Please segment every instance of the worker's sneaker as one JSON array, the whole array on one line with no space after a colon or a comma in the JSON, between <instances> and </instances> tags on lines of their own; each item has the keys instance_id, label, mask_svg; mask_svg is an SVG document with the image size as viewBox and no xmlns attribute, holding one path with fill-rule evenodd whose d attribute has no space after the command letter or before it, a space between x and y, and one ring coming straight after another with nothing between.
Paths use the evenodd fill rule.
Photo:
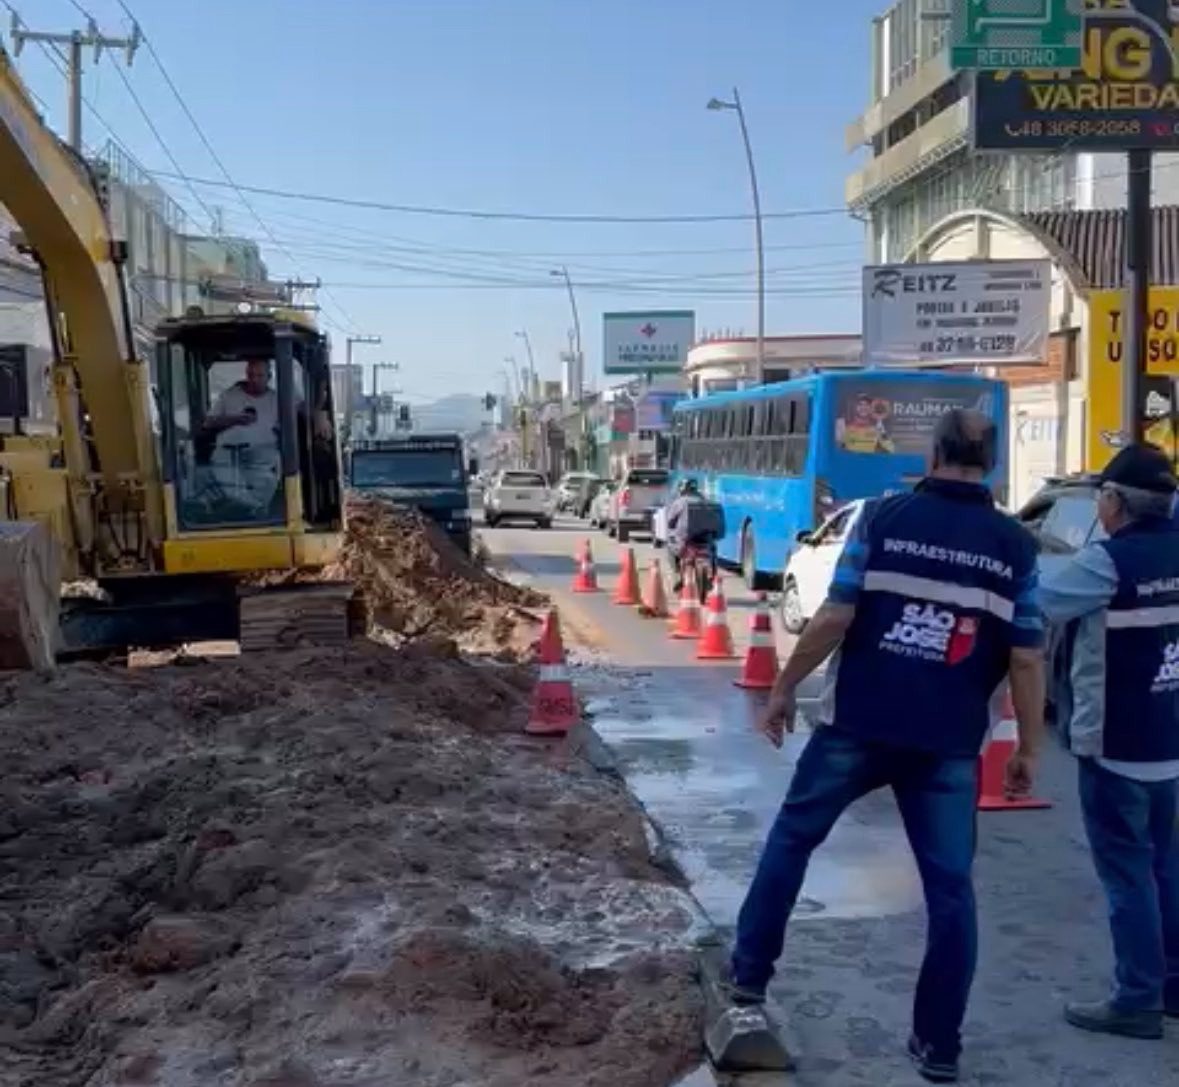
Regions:
<instances>
[{"instance_id":1,"label":"worker's sneaker","mask_svg":"<svg viewBox=\"0 0 1179 1087\"><path fill-rule=\"evenodd\" d=\"M734 1004L738 1006L763 1006L766 1001L766 995L764 990L759 990L738 984L730 975L723 978L720 983L721 992Z\"/></svg>"},{"instance_id":2,"label":"worker's sneaker","mask_svg":"<svg viewBox=\"0 0 1179 1087\"><path fill-rule=\"evenodd\" d=\"M932 1047L922 1042L914 1033L909 1039L908 1048L909 1055L921 1076L928 1081L934 1083L954 1083L958 1081L959 1075L957 1059L936 1054Z\"/></svg>"},{"instance_id":3,"label":"worker's sneaker","mask_svg":"<svg viewBox=\"0 0 1179 1087\"><path fill-rule=\"evenodd\" d=\"M1074 1003L1066 1005L1064 1013L1067 1022L1082 1030L1144 1040L1155 1040L1163 1037L1163 1013L1156 1011L1136 1011L1120 1010L1106 1001L1091 1003Z\"/></svg>"}]
</instances>

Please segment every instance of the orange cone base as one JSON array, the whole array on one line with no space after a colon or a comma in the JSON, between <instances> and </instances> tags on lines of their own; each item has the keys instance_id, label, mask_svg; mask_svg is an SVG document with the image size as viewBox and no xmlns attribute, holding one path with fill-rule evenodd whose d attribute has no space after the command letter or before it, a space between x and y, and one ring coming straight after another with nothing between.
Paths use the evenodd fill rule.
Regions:
<instances>
[{"instance_id":1,"label":"orange cone base","mask_svg":"<svg viewBox=\"0 0 1179 1087\"><path fill-rule=\"evenodd\" d=\"M1010 800L1001 794L996 796L990 795L980 796L977 805L978 811L1024 810L1039 810L1048 809L1053 806L1050 801L1033 798Z\"/></svg>"},{"instance_id":2,"label":"orange cone base","mask_svg":"<svg viewBox=\"0 0 1179 1087\"><path fill-rule=\"evenodd\" d=\"M709 650L699 651L696 655L696 660L708 660L725 661L737 659L737 654L730 649L729 651L715 650Z\"/></svg>"},{"instance_id":3,"label":"orange cone base","mask_svg":"<svg viewBox=\"0 0 1179 1087\"><path fill-rule=\"evenodd\" d=\"M535 694L530 718L525 728L527 734L537 736L562 736L567 734L580 718L576 699L570 681L557 681L539 685Z\"/></svg>"},{"instance_id":4,"label":"orange cone base","mask_svg":"<svg viewBox=\"0 0 1179 1087\"><path fill-rule=\"evenodd\" d=\"M600 592L601 590L597 585L586 585L578 584L573 587L572 592L575 594L591 594Z\"/></svg>"},{"instance_id":5,"label":"orange cone base","mask_svg":"<svg viewBox=\"0 0 1179 1087\"><path fill-rule=\"evenodd\" d=\"M736 687L749 690L772 690L775 681L774 678L764 680L760 679L748 679L743 677L733 681Z\"/></svg>"},{"instance_id":6,"label":"orange cone base","mask_svg":"<svg viewBox=\"0 0 1179 1087\"><path fill-rule=\"evenodd\" d=\"M699 630L681 630L677 628L672 630L669 636L675 640L697 640L699 637Z\"/></svg>"}]
</instances>

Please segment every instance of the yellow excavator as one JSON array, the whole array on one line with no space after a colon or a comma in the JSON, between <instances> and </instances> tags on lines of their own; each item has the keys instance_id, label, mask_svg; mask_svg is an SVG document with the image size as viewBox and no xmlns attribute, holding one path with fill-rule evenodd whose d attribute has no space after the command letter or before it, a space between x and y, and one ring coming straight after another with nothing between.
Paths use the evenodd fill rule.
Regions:
<instances>
[{"instance_id":1,"label":"yellow excavator","mask_svg":"<svg viewBox=\"0 0 1179 1087\"><path fill-rule=\"evenodd\" d=\"M113 238L103 198L103 178L44 125L5 51L0 46L0 199L20 228L13 241L36 261L42 273L53 352L51 380L59 434L49 441L19 434L0 436L0 520L43 523L59 544L63 580L85 579L101 591L62 601L59 651L66 654L239 637L242 575L322 566L338 557L343 537L341 457L335 434L328 340L300 314L269 311L208 317L197 309L156 329L154 361L136 357L125 276L126 243Z\"/></svg>"}]
</instances>

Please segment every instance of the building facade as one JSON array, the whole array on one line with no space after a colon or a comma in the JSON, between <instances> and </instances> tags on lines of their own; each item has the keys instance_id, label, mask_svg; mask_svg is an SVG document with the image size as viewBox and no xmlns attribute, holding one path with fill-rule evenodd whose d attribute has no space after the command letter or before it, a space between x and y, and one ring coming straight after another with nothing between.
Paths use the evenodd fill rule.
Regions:
<instances>
[{"instance_id":1,"label":"building facade","mask_svg":"<svg viewBox=\"0 0 1179 1087\"><path fill-rule=\"evenodd\" d=\"M871 77L868 105L863 114L846 128L847 149L863 156L845 183L847 207L866 223L868 263L909 260L920 237L949 215L977 207L1013 214L1054 210L1094 210L1124 207L1126 196L1125 155L1076 152L1013 155L975 152L970 149L969 77L950 69L948 47L949 19L922 18L922 12L934 10L929 0L899 0L871 23ZM1179 204L1179 156L1172 154L1156 155L1154 198L1158 204Z\"/></svg>"}]
</instances>

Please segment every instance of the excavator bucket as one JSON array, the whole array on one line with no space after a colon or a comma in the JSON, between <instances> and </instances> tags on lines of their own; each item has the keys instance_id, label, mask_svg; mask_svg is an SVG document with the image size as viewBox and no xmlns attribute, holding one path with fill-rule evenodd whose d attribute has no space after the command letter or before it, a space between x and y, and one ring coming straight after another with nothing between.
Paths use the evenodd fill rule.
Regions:
<instances>
[{"instance_id":1,"label":"excavator bucket","mask_svg":"<svg viewBox=\"0 0 1179 1087\"><path fill-rule=\"evenodd\" d=\"M60 560L57 542L45 526L37 522L0 521L0 670L23 669L48 670L54 667L58 628L60 589Z\"/></svg>"}]
</instances>

